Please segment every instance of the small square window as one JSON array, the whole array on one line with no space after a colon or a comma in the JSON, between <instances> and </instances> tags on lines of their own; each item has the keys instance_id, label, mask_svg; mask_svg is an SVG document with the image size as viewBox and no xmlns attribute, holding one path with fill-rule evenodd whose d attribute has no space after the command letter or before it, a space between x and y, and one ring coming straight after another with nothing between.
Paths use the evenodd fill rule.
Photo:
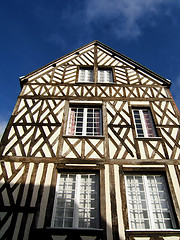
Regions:
<instances>
[{"instance_id":1,"label":"small square window","mask_svg":"<svg viewBox=\"0 0 180 240\"><path fill-rule=\"evenodd\" d=\"M93 68L80 68L79 73L78 83L79 82L93 82Z\"/></svg>"},{"instance_id":2,"label":"small square window","mask_svg":"<svg viewBox=\"0 0 180 240\"><path fill-rule=\"evenodd\" d=\"M98 82L105 83L112 83L113 81L113 76L112 69L98 69Z\"/></svg>"},{"instance_id":3,"label":"small square window","mask_svg":"<svg viewBox=\"0 0 180 240\"><path fill-rule=\"evenodd\" d=\"M84 106L78 105L80 106L71 106L70 109L68 123L67 134L70 135L79 135L97 136L102 135L102 111L101 107L95 106Z\"/></svg>"},{"instance_id":4,"label":"small square window","mask_svg":"<svg viewBox=\"0 0 180 240\"><path fill-rule=\"evenodd\" d=\"M146 138L153 137L157 137L157 135L154 123L152 117L152 113L151 115L150 109L146 108L138 109L140 108L134 108L133 111L134 120L136 129L137 136L140 137L148 137Z\"/></svg>"}]
</instances>

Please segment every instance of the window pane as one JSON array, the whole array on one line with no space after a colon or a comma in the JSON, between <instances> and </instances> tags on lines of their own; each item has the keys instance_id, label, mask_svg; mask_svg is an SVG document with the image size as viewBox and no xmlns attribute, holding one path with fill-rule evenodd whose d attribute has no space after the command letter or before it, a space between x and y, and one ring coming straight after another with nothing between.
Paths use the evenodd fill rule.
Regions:
<instances>
[{"instance_id":1,"label":"window pane","mask_svg":"<svg viewBox=\"0 0 180 240\"><path fill-rule=\"evenodd\" d=\"M141 229L150 228L149 221L148 211L146 202L145 193L142 176L126 176L127 182L127 190L128 208L130 215L130 224L132 229Z\"/></svg>"},{"instance_id":2,"label":"window pane","mask_svg":"<svg viewBox=\"0 0 180 240\"><path fill-rule=\"evenodd\" d=\"M54 227L71 227L94 228L99 228L99 192L98 175L93 173L75 174L64 173L59 175L59 181L56 195L57 199L55 211Z\"/></svg>"},{"instance_id":3,"label":"window pane","mask_svg":"<svg viewBox=\"0 0 180 240\"><path fill-rule=\"evenodd\" d=\"M54 226L57 227L72 227L73 219L74 206L75 202L74 203L75 198L76 178L76 176L72 174L60 174L60 179L58 187L57 199L56 210L55 218L55 222Z\"/></svg>"},{"instance_id":4,"label":"window pane","mask_svg":"<svg viewBox=\"0 0 180 240\"><path fill-rule=\"evenodd\" d=\"M79 74L79 80L77 81L82 82L93 82L93 69L80 69Z\"/></svg>"},{"instance_id":5,"label":"window pane","mask_svg":"<svg viewBox=\"0 0 180 240\"><path fill-rule=\"evenodd\" d=\"M139 110L133 110L135 122L136 128L137 133L138 137L144 137L143 129L141 121L140 114Z\"/></svg>"},{"instance_id":6,"label":"window pane","mask_svg":"<svg viewBox=\"0 0 180 240\"><path fill-rule=\"evenodd\" d=\"M154 137L156 136L155 132L151 118L150 112L147 110L143 110L144 119L146 127L147 135L149 137Z\"/></svg>"},{"instance_id":7,"label":"window pane","mask_svg":"<svg viewBox=\"0 0 180 240\"><path fill-rule=\"evenodd\" d=\"M69 125L68 130L68 134L71 135L82 135L83 131L83 125L84 109L82 108L71 108L70 113Z\"/></svg>"},{"instance_id":8,"label":"window pane","mask_svg":"<svg viewBox=\"0 0 180 240\"><path fill-rule=\"evenodd\" d=\"M102 129L101 108L87 107L78 107L76 108L71 108L70 111L69 121L68 130L68 134L71 135L93 135L91 136L97 135L101 135L102 133Z\"/></svg>"},{"instance_id":9,"label":"window pane","mask_svg":"<svg viewBox=\"0 0 180 240\"><path fill-rule=\"evenodd\" d=\"M113 79L112 70L106 69L99 69L98 72L98 82L103 82L101 83L105 82L103 83L109 82L113 82Z\"/></svg>"},{"instance_id":10,"label":"window pane","mask_svg":"<svg viewBox=\"0 0 180 240\"><path fill-rule=\"evenodd\" d=\"M156 133L154 125L152 119L151 113L149 109L133 109L133 112L136 129L137 135L139 137L156 137Z\"/></svg>"},{"instance_id":11,"label":"window pane","mask_svg":"<svg viewBox=\"0 0 180 240\"><path fill-rule=\"evenodd\" d=\"M176 227L168 195L167 186L163 175L137 175L131 176L133 175L126 175L126 185L127 193L128 209L130 225L130 229L166 229Z\"/></svg>"},{"instance_id":12,"label":"window pane","mask_svg":"<svg viewBox=\"0 0 180 240\"><path fill-rule=\"evenodd\" d=\"M87 111L87 125L86 132L87 130L87 135L100 135L101 133L101 126L100 111L101 111L100 108L88 108Z\"/></svg>"},{"instance_id":13,"label":"window pane","mask_svg":"<svg viewBox=\"0 0 180 240\"><path fill-rule=\"evenodd\" d=\"M164 228L164 229L168 228L172 228L171 213L168 195L166 190L167 188L166 183L163 176L147 176L148 184L150 199L153 211L153 215L156 227L157 228Z\"/></svg>"},{"instance_id":14,"label":"window pane","mask_svg":"<svg viewBox=\"0 0 180 240\"><path fill-rule=\"evenodd\" d=\"M79 213L79 226L87 228L98 227L98 192L99 192L98 188L97 179L97 175L95 174L82 174L81 179L80 190L80 194Z\"/></svg>"}]
</instances>

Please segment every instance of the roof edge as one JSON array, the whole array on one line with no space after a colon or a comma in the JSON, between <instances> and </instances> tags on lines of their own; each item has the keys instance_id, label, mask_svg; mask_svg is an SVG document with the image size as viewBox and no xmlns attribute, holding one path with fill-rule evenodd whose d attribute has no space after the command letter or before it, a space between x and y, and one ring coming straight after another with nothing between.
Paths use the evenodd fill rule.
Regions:
<instances>
[{"instance_id":1,"label":"roof edge","mask_svg":"<svg viewBox=\"0 0 180 240\"><path fill-rule=\"evenodd\" d=\"M95 40L96 43L103 47L112 52L116 55L123 59L125 61L129 62L131 64L136 66L136 70L137 69L141 70L150 75L164 82L168 85L170 86L171 85L171 81L170 80L165 78L149 69L135 61L119 52L106 45L102 43L97 40Z\"/></svg>"},{"instance_id":2,"label":"roof edge","mask_svg":"<svg viewBox=\"0 0 180 240\"><path fill-rule=\"evenodd\" d=\"M73 51L69 53L62 56L63 57L58 58L43 66L31 72L24 76L20 77L20 78L22 81L27 78L32 76L42 70L44 70L50 66L54 64L58 61L68 56L72 55L80 50L82 50L82 49L94 44L98 41L96 40L94 41L93 41Z\"/></svg>"}]
</instances>

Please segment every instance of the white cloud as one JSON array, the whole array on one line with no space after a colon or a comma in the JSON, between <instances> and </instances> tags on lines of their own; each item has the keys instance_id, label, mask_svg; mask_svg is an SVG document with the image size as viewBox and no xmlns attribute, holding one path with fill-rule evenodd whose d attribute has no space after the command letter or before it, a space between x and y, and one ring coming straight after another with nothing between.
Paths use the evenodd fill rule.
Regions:
<instances>
[{"instance_id":1,"label":"white cloud","mask_svg":"<svg viewBox=\"0 0 180 240\"><path fill-rule=\"evenodd\" d=\"M62 34L59 32L53 32L48 36L48 40L51 42L52 42L57 45L61 46L62 48L66 48L67 47L67 43L66 42L63 38ZM47 39L47 36L46 37Z\"/></svg>"},{"instance_id":2,"label":"white cloud","mask_svg":"<svg viewBox=\"0 0 180 240\"><path fill-rule=\"evenodd\" d=\"M130 38L136 37L141 34L143 28L147 24L152 25L150 24L155 24L156 20L155 20L158 16L162 16L166 14L169 14L170 8L174 4L179 7L180 5L177 0L173 1L167 0L166 1L162 0L110 0L112 1L106 0L92 0L87 2L87 6L86 11L88 20L90 23L99 20L104 19L104 21L112 21L113 24L112 27L117 36L121 38L128 37L132 37Z\"/></svg>"},{"instance_id":3,"label":"white cloud","mask_svg":"<svg viewBox=\"0 0 180 240\"><path fill-rule=\"evenodd\" d=\"M106 30L112 37L130 39L135 38L142 34L144 29L149 26L153 26L159 23L159 18L167 17L171 17L173 22L173 7L180 8L180 0L106 0L92 0L74 1L73 4L67 0L65 4L58 4L57 2L53 5L47 6L44 2L39 0L34 3L34 8L35 14L42 22L48 26L51 21L55 22L49 29L48 35L46 36L47 40L55 44L63 47L67 41L67 38L78 41L80 38L88 42L91 37L93 41L95 36L101 32L104 34ZM59 34L63 32L63 35Z\"/></svg>"}]
</instances>

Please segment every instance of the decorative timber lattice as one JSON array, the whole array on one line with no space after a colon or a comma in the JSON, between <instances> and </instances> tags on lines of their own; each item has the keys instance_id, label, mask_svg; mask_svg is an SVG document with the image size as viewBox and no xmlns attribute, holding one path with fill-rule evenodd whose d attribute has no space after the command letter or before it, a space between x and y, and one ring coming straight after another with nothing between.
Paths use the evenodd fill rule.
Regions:
<instances>
[{"instance_id":1,"label":"decorative timber lattice","mask_svg":"<svg viewBox=\"0 0 180 240\"><path fill-rule=\"evenodd\" d=\"M157 123L157 126L159 130L165 144L165 148L167 149L167 154L169 159L179 159L180 155L180 130L179 125L180 127L180 121L173 107L171 102L164 102L154 101L153 103L152 101L152 106L154 113L154 117ZM154 147L159 147L160 143L159 145Z\"/></svg>"},{"instance_id":2,"label":"decorative timber lattice","mask_svg":"<svg viewBox=\"0 0 180 240\"><path fill-rule=\"evenodd\" d=\"M20 103L15 116L14 120L10 129L8 137L4 151L4 155L11 156L18 156L49 157L55 157L57 153L57 149L62 120L63 116L64 106L64 102L59 100L41 100L37 99L33 100L29 99L21 99Z\"/></svg>"},{"instance_id":3,"label":"decorative timber lattice","mask_svg":"<svg viewBox=\"0 0 180 240\"><path fill-rule=\"evenodd\" d=\"M6 138L3 143L4 150L2 155L11 156L44 157L83 158L109 158L113 159L150 158L154 159L159 158L179 158L179 122L172 106L169 94L161 81L154 78L139 69L104 47L100 44L91 44L83 48L56 61L57 62L37 71L33 74L28 75L18 101L20 101L13 115L13 121ZM80 100L103 101L107 103L107 135L100 138L79 138L63 136L62 134L61 128L63 121L64 108L65 100ZM133 121L128 105L132 101L144 101L148 101L153 109L153 116L155 119L157 128L162 140L152 141L141 141L136 139ZM81 66L88 66L94 68L94 81L96 81L98 67L111 67L113 72L114 83L110 84L90 83L86 84L77 82L78 76L78 72ZM62 142L58 141L63 137ZM139 152L142 147L142 153Z\"/></svg>"},{"instance_id":4,"label":"decorative timber lattice","mask_svg":"<svg viewBox=\"0 0 180 240\"><path fill-rule=\"evenodd\" d=\"M62 153L62 157L69 158L76 158L81 159L86 158L84 159L91 158L104 159L105 157L104 142L104 138L99 139L86 137L82 138L72 138L64 137L64 141Z\"/></svg>"},{"instance_id":5,"label":"decorative timber lattice","mask_svg":"<svg viewBox=\"0 0 180 240\"><path fill-rule=\"evenodd\" d=\"M22 96L32 97L36 98L40 96L43 97L47 96L50 97L94 97L119 98L133 98L131 99L138 98L152 98L156 99L159 98L163 99L168 97L163 87L156 87L132 86L134 87L128 86L120 86L116 85L112 86L107 86L99 85L97 86L93 84L86 85L80 84L66 85L68 84L61 84L57 86L55 85L35 85L29 84L25 86L25 89Z\"/></svg>"},{"instance_id":6,"label":"decorative timber lattice","mask_svg":"<svg viewBox=\"0 0 180 240\"><path fill-rule=\"evenodd\" d=\"M132 129L130 115L129 111L128 104L127 102L113 101L107 103L107 109L108 129L108 133L110 154L110 158L116 159L116 158L120 159L131 158L137 158L136 155L135 146L132 133Z\"/></svg>"}]
</instances>

